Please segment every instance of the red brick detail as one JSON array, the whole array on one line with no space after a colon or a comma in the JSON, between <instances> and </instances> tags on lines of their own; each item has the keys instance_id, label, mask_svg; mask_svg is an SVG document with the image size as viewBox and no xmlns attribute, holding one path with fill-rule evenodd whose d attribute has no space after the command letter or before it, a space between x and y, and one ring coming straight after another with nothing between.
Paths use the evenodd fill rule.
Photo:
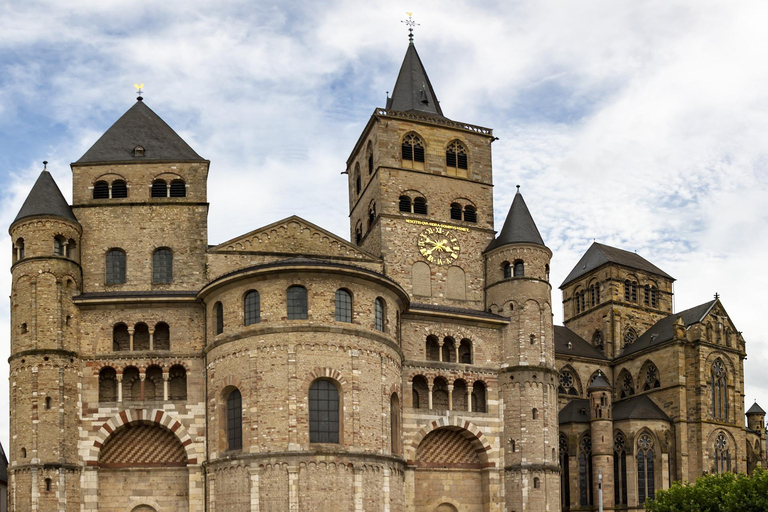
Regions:
<instances>
[{"instance_id":1,"label":"red brick detail","mask_svg":"<svg viewBox=\"0 0 768 512\"><path fill-rule=\"evenodd\" d=\"M99 455L99 466L125 467L122 465L143 466L151 467L160 464L187 465L187 457L185 449L174 434L165 428L155 425L131 423L118 430L107 439Z\"/></svg>"},{"instance_id":2,"label":"red brick detail","mask_svg":"<svg viewBox=\"0 0 768 512\"><path fill-rule=\"evenodd\" d=\"M104 427L106 431L110 434L113 433L114 430L112 428L109 424L105 424Z\"/></svg>"},{"instance_id":3,"label":"red brick detail","mask_svg":"<svg viewBox=\"0 0 768 512\"><path fill-rule=\"evenodd\" d=\"M122 420L124 424L129 422L126 411L121 411L119 414L119 415Z\"/></svg>"},{"instance_id":4,"label":"red brick detail","mask_svg":"<svg viewBox=\"0 0 768 512\"><path fill-rule=\"evenodd\" d=\"M448 467L457 468L481 468L481 462L478 457L476 447L458 430L444 428L433 431L424 438L417 449L416 457L417 467L434 468Z\"/></svg>"},{"instance_id":5,"label":"red brick detail","mask_svg":"<svg viewBox=\"0 0 768 512\"><path fill-rule=\"evenodd\" d=\"M159 410L157 410L155 414L154 422L156 423L160 423L163 416L163 411Z\"/></svg>"}]
</instances>

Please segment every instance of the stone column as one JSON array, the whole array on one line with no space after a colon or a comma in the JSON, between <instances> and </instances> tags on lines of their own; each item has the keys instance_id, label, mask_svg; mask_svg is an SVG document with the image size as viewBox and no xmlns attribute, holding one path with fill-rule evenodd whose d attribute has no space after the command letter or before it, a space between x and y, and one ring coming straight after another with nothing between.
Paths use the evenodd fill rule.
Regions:
<instances>
[{"instance_id":1,"label":"stone column","mask_svg":"<svg viewBox=\"0 0 768 512\"><path fill-rule=\"evenodd\" d=\"M99 506L99 497L98 486L99 478L98 467L92 466L85 466L82 471L81 476L81 494L83 502L82 503L81 511L86 512L98 512Z\"/></svg>"},{"instance_id":2,"label":"stone column","mask_svg":"<svg viewBox=\"0 0 768 512\"><path fill-rule=\"evenodd\" d=\"M439 359L438 359L441 363L443 360L443 350L442 350L444 343L443 341L438 341L439 349Z\"/></svg>"},{"instance_id":3,"label":"stone column","mask_svg":"<svg viewBox=\"0 0 768 512\"><path fill-rule=\"evenodd\" d=\"M146 374L142 372L139 376L140 378L140 400L143 401L145 400L145 384Z\"/></svg>"},{"instance_id":4,"label":"stone column","mask_svg":"<svg viewBox=\"0 0 768 512\"><path fill-rule=\"evenodd\" d=\"M428 383L428 403L430 411L433 407L433 393L432 395L433 389L433 383Z\"/></svg>"},{"instance_id":5,"label":"stone column","mask_svg":"<svg viewBox=\"0 0 768 512\"><path fill-rule=\"evenodd\" d=\"M149 349L150 351L154 349L154 334L155 330L154 328L150 328L148 329L149 333Z\"/></svg>"},{"instance_id":6,"label":"stone column","mask_svg":"<svg viewBox=\"0 0 768 512\"><path fill-rule=\"evenodd\" d=\"M162 374L163 382L163 391L164 401L168 401L169 399L169 375L166 371Z\"/></svg>"},{"instance_id":7,"label":"stone column","mask_svg":"<svg viewBox=\"0 0 768 512\"><path fill-rule=\"evenodd\" d=\"M459 354L460 343L456 344L455 345L455 361L457 364L460 363Z\"/></svg>"},{"instance_id":8,"label":"stone column","mask_svg":"<svg viewBox=\"0 0 768 512\"><path fill-rule=\"evenodd\" d=\"M259 483L260 469L256 466L253 465L249 467L249 471L251 482L251 496L250 501L251 505L250 510L252 512L259 512L260 506L260 492Z\"/></svg>"},{"instance_id":9,"label":"stone column","mask_svg":"<svg viewBox=\"0 0 768 512\"><path fill-rule=\"evenodd\" d=\"M288 476L289 498L289 512L299 512L299 467L288 467Z\"/></svg>"},{"instance_id":10,"label":"stone column","mask_svg":"<svg viewBox=\"0 0 768 512\"><path fill-rule=\"evenodd\" d=\"M473 411L472 404L472 399L473 383L468 384L467 393L467 409L468 413Z\"/></svg>"},{"instance_id":11,"label":"stone column","mask_svg":"<svg viewBox=\"0 0 768 512\"><path fill-rule=\"evenodd\" d=\"M132 351L134 350L134 335L135 329L131 327L131 328L128 329L129 335L129 350Z\"/></svg>"},{"instance_id":12,"label":"stone column","mask_svg":"<svg viewBox=\"0 0 768 512\"><path fill-rule=\"evenodd\" d=\"M353 485L354 491L354 508L355 512L364 512L363 503L363 468L355 466L353 470L354 472L354 481Z\"/></svg>"},{"instance_id":13,"label":"stone column","mask_svg":"<svg viewBox=\"0 0 768 512\"><path fill-rule=\"evenodd\" d=\"M118 394L117 399L118 403L122 402L123 400L123 388L122 383L123 379L123 375L122 373L118 373L117 375L116 373L117 387L117 392Z\"/></svg>"},{"instance_id":14,"label":"stone column","mask_svg":"<svg viewBox=\"0 0 768 512\"><path fill-rule=\"evenodd\" d=\"M453 409L452 404L452 396L454 385L452 384L448 384L447 389L448 387L448 409L451 410Z\"/></svg>"}]
</instances>

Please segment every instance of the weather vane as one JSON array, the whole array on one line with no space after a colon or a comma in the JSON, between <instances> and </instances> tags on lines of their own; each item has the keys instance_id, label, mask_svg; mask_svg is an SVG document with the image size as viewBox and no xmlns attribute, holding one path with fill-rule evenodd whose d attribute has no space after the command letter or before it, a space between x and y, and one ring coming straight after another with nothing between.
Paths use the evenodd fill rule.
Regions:
<instances>
[{"instance_id":1,"label":"weather vane","mask_svg":"<svg viewBox=\"0 0 768 512\"><path fill-rule=\"evenodd\" d=\"M408 19L406 20L401 21L401 22L406 24L409 28L408 27L409 33L409 40L412 44L413 42L413 27L420 25L421 24L416 23L412 18L412 12L406 12L407 16L408 14Z\"/></svg>"},{"instance_id":2,"label":"weather vane","mask_svg":"<svg viewBox=\"0 0 768 512\"><path fill-rule=\"evenodd\" d=\"M137 98L138 100L142 100L144 98L142 98L144 83L138 84L135 83L134 86L137 90Z\"/></svg>"}]
</instances>

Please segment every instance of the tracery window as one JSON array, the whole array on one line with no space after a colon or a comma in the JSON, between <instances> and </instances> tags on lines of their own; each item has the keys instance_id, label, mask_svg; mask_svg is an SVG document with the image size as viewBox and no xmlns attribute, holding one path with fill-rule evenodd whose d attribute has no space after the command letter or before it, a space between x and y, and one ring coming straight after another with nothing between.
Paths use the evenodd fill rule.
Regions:
<instances>
[{"instance_id":1,"label":"tracery window","mask_svg":"<svg viewBox=\"0 0 768 512\"><path fill-rule=\"evenodd\" d=\"M655 495L654 464L653 439L647 434L642 434L638 440L637 464L638 486L638 493L639 503L642 504L648 499L653 499Z\"/></svg>"},{"instance_id":2,"label":"tracery window","mask_svg":"<svg viewBox=\"0 0 768 512\"><path fill-rule=\"evenodd\" d=\"M626 440L623 433L617 432L614 437L614 497L616 505L627 505L627 493Z\"/></svg>"},{"instance_id":3,"label":"tracery window","mask_svg":"<svg viewBox=\"0 0 768 512\"><path fill-rule=\"evenodd\" d=\"M627 370L622 370L620 377L621 388L620 391L620 399L626 398L630 396L634 395L634 389L633 380L631 375Z\"/></svg>"},{"instance_id":4,"label":"tracery window","mask_svg":"<svg viewBox=\"0 0 768 512\"><path fill-rule=\"evenodd\" d=\"M309 419L310 443L339 443L339 395L336 386L330 380L316 380L311 385L309 391Z\"/></svg>"},{"instance_id":5,"label":"tracery window","mask_svg":"<svg viewBox=\"0 0 768 512\"><path fill-rule=\"evenodd\" d=\"M378 331L384 332L385 328L385 310L386 306L384 301L381 297L375 299L375 323L375 329Z\"/></svg>"},{"instance_id":6,"label":"tracery window","mask_svg":"<svg viewBox=\"0 0 768 512\"><path fill-rule=\"evenodd\" d=\"M652 363L647 366L646 375L644 387L644 391L660 387L659 371L655 365Z\"/></svg>"},{"instance_id":7,"label":"tracery window","mask_svg":"<svg viewBox=\"0 0 768 512\"><path fill-rule=\"evenodd\" d=\"M630 345L637 339L637 335L635 331L632 327L629 327L625 332L624 339L624 343L622 349Z\"/></svg>"},{"instance_id":8,"label":"tracery window","mask_svg":"<svg viewBox=\"0 0 768 512\"><path fill-rule=\"evenodd\" d=\"M227 449L229 451L242 449L242 397L239 389L233 389L228 395L226 400L227 414L226 433L227 431Z\"/></svg>"},{"instance_id":9,"label":"tracery window","mask_svg":"<svg viewBox=\"0 0 768 512\"><path fill-rule=\"evenodd\" d=\"M731 471L730 451L728 446L727 437L722 432L717 435L714 448L715 460L715 473L722 473Z\"/></svg>"},{"instance_id":10,"label":"tracery window","mask_svg":"<svg viewBox=\"0 0 768 512\"><path fill-rule=\"evenodd\" d=\"M352 321L352 297L348 290L338 289L335 294L335 321L351 323Z\"/></svg>"},{"instance_id":11,"label":"tracery window","mask_svg":"<svg viewBox=\"0 0 768 512\"><path fill-rule=\"evenodd\" d=\"M244 297L244 325L252 325L260 322L260 295L258 291L254 290L249 290Z\"/></svg>"},{"instance_id":12,"label":"tracery window","mask_svg":"<svg viewBox=\"0 0 768 512\"><path fill-rule=\"evenodd\" d=\"M575 385L575 380L573 374L568 370L564 369L559 372L559 380L558 393L562 394L573 395L578 395L578 391Z\"/></svg>"},{"instance_id":13,"label":"tracery window","mask_svg":"<svg viewBox=\"0 0 768 512\"><path fill-rule=\"evenodd\" d=\"M412 133L405 136L402 143L402 161L424 162L424 145L421 139L415 134Z\"/></svg>"},{"instance_id":14,"label":"tracery window","mask_svg":"<svg viewBox=\"0 0 768 512\"><path fill-rule=\"evenodd\" d=\"M446 150L446 166L450 168L467 170L468 166L467 154L466 149L462 143L456 140L450 144Z\"/></svg>"},{"instance_id":15,"label":"tracery window","mask_svg":"<svg viewBox=\"0 0 768 512\"><path fill-rule=\"evenodd\" d=\"M302 319L308 319L307 289L301 286L290 286L287 291L287 320Z\"/></svg>"},{"instance_id":16,"label":"tracery window","mask_svg":"<svg viewBox=\"0 0 768 512\"><path fill-rule=\"evenodd\" d=\"M153 252L153 284L166 284L172 282L173 274L173 255L170 249L166 248L159 248Z\"/></svg>"},{"instance_id":17,"label":"tracery window","mask_svg":"<svg viewBox=\"0 0 768 512\"><path fill-rule=\"evenodd\" d=\"M725 366L721 358L717 358L714 362L711 369L712 407L712 415L714 419L727 421L728 413L727 382L727 375Z\"/></svg>"},{"instance_id":18,"label":"tracery window","mask_svg":"<svg viewBox=\"0 0 768 512\"><path fill-rule=\"evenodd\" d=\"M106 254L106 284L121 284L125 283L126 277L126 253L120 249L111 249Z\"/></svg>"},{"instance_id":19,"label":"tracery window","mask_svg":"<svg viewBox=\"0 0 768 512\"><path fill-rule=\"evenodd\" d=\"M580 444L579 463L579 479L580 501L580 506L591 506L593 503L593 484L591 450L591 436L585 435L581 440Z\"/></svg>"},{"instance_id":20,"label":"tracery window","mask_svg":"<svg viewBox=\"0 0 768 512\"><path fill-rule=\"evenodd\" d=\"M559 456L561 499L561 507L563 511L569 510L570 506L570 487L569 466L568 439L564 434L559 437Z\"/></svg>"},{"instance_id":21,"label":"tracery window","mask_svg":"<svg viewBox=\"0 0 768 512\"><path fill-rule=\"evenodd\" d=\"M593 333L592 342L594 347L599 350L602 351L604 350L604 344L603 335L601 331L602 330L597 330Z\"/></svg>"}]
</instances>

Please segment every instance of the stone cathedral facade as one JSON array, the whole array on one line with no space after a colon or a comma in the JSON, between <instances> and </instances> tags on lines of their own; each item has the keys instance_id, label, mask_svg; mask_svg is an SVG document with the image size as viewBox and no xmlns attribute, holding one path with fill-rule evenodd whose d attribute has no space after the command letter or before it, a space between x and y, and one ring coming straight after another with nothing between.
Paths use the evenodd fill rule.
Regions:
<instances>
[{"instance_id":1,"label":"stone cathedral facade","mask_svg":"<svg viewBox=\"0 0 768 512\"><path fill-rule=\"evenodd\" d=\"M711 470L748 470L764 458L763 410L752 408L749 428L743 427L743 340L718 300L679 314L671 312L672 279L646 261L605 245L591 248L563 286L566 327L554 327L549 264L551 256L519 191L500 230L493 229L492 130L446 118L412 42L385 108L376 108L347 160L351 242L294 216L214 246L208 245L206 189L209 165L140 99L72 167L72 205L44 170L10 228L13 245L11 312L9 497L12 511L193 512L375 511L380 512L510 512L596 509L596 474L603 471L606 494L623 508L639 506L648 492Z\"/></svg>"}]
</instances>

